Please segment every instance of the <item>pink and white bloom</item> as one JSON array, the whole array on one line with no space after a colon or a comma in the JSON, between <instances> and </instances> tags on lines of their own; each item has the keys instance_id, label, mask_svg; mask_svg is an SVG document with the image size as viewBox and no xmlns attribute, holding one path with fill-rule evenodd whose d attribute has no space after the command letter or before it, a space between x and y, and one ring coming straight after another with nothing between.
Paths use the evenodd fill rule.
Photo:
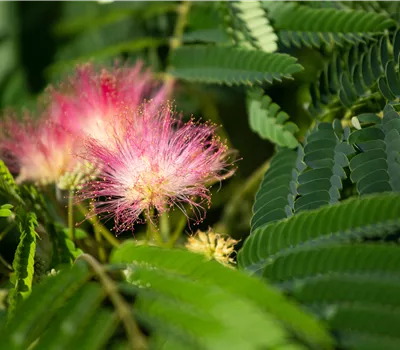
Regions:
<instances>
[{"instance_id":1,"label":"pink and white bloom","mask_svg":"<svg viewBox=\"0 0 400 350\"><path fill-rule=\"evenodd\" d=\"M114 147L114 139L108 137L117 129L119 138L124 138L125 129L128 122L125 118L131 114L126 114L126 110L135 110L146 99L153 99L152 107L156 108L165 101L167 97L166 88L159 86L149 70L143 71L143 64L139 62L133 67L123 66L109 69L102 68L99 73L91 64L78 66L74 75L68 81L61 84L56 88L48 88L50 107L50 113L54 122L62 125L74 134L83 134L83 136L89 136L110 147Z\"/></svg>"},{"instance_id":2,"label":"pink and white bloom","mask_svg":"<svg viewBox=\"0 0 400 350\"><path fill-rule=\"evenodd\" d=\"M19 184L26 181L42 185L53 183L59 184L64 183L67 187L65 176L74 172L78 166L85 172L81 159L74 157L73 152L76 142L73 136L61 126L44 117L36 120L26 113L22 120L18 121L15 115L9 115L6 119L1 122L0 141L0 149L4 155L6 153L5 161L12 172L19 174L16 180Z\"/></svg>"},{"instance_id":3,"label":"pink and white bloom","mask_svg":"<svg viewBox=\"0 0 400 350\"><path fill-rule=\"evenodd\" d=\"M112 150L94 138L88 141L84 155L89 161L104 164L98 177L102 180L89 182L80 193L81 200L89 198L95 200L96 212L114 217L116 231L131 230L143 211L150 216L153 208L160 214L175 204L185 213L183 204L187 203L194 210L196 219L200 221L204 218L205 212L204 205L210 205L210 192L205 185L211 181L220 180L232 174L226 147L215 134L215 126L208 124L198 124L192 120L185 123L175 117L168 105L156 111L149 101L139 110L131 113L124 140L119 138L117 131L112 134L116 147Z\"/></svg>"}]
</instances>

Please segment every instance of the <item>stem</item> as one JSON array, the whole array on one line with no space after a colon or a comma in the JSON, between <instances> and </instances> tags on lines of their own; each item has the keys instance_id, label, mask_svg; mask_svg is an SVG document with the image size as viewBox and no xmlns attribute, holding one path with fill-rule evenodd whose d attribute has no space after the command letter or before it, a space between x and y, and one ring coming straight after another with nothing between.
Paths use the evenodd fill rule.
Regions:
<instances>
[{"instance_id":1,"label":"stem","mask_svg":"<svg viewBox=\"0 0 400 350\"><path fill-rule=\"evenodd\" d=\"M80 211L88 220L92 225L95 232L99 232L113 247L119 247L120 243L115 237L105 226L101 224L97 217L97 216L88 217L88 211L82 204L78 204L77 206Z\"/></svg>"},{"instance_id":2,"label":"stem","mask_svg":"<svg viewBox=\"0 0 400 350\"><path fill-rule=\"evenodd\" d=\"M145 338L141 332L133 316L133 310L129 304L122 298L118 291L118 286L107 274L103 266L95 259L91 255L83 254L76 259L81 259L87 262L92 268L98 277L106 293L115 307L116 311L124 326L131 348L137 350L147 348Z\"/></svg>"},{"instance_id":3,"label":"stem","mask_svg":"<svg viewBox=\"0 0 400 350\"><path fill-rule=\"evenodd\" d=\"M182 1L180 5L178 6L177 10L177 14L178 14L172 38L170 40L169 49L170 54L172 52L182 45L182 37L187 22L187 18L191 4L191 1ZM168 94L172 89L175 81L174 77L167 74L166 79L166 88ZM165 71L169 71L170 66L169 65Z\"/></svg>"},{"instance_id":4,"label":"stem","mask_svg":"<svg viewBox=\"0 0 400 350\"><path fill-rule=\"evenodd\" d=\"M160 246L163 246L164 244L163 240L160 233L155 226L152 220L152 217L154 213L153 209L150 209L150 212L146 214L147 225L146 236L149 242L154 241Z\"/></svg>"},{"instance_id":5,"label":"stem","mask_svg":"<svg viewBox=\"0 0 400 350\"><path fill-rule=\"evenodd\" d=\"M74 193L71 189L71 191L69 191L68 205L68 225L70 234L70 238L74 243L75 239L75 232L74 213L74 202L73 204L74 198Z\"/></svg>"},{"instance_id":6,"label":"stem","mask_svg":"<svg viewBox=\"0 0 400 350\"><path fill-rule=\"evenodd\" d=\"M159 224L160 226L160 230L161 236L163 240L168 240L170 236L170 231L171 231L170 227L170 223L167 210L166 212L165 210L161 215Z\"/></svg>"},{"instance_id":7,"label":"stem","mask_svg":"<svg viewBox=\"0 0 400 350\"><path fill-rule=\"evenodd\" d=\"M103 245L102 240L101 232L99 230L97 226L93 226L94 229L95 239L97 243L98 248L98 252L100 261L104 263L107 259L106 254L106 252Z\"/></svg>"},{"instance_id":8,"label":"stem","mask_svg":"<svg viewBox=\"0 0 400 350\"><path fill-rule=\"evenodd\" d=\"M187 223L187 219L185 215L182 215L181 218L178 223L177 226L170 239L167 243L166 245L168 248L172 248L181 235L182 232Z\"/></svg>"}]
</instances>

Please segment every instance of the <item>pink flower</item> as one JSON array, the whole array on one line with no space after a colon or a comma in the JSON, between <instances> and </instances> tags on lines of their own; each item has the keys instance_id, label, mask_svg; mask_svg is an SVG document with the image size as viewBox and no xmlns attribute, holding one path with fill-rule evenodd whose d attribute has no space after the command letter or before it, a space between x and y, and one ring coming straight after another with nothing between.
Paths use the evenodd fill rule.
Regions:
<instances>
[{"instance_id":1,"label":"pink flower","mask_svg":"<svg viewBox=\"0 0 400 350\"><path fill-rule=\"evenodd\" d=\"M73 157L72 151L75 140L68 132L59 125L55 124L46 117L36 120L30 115L26 113L20 122L15 115L10 115L0 123L0 148L3 154L7 154L5 161L12 172L19 173L17 180L18 183L28 181L43 185L51 183L57 183L63 176L74 168L80 160Z\"/></svg>"},{"instance_id":2,"label":"pink flower","mask_svg":"<svg viewBox=\"0 0 400 350\"><path fill-rule=\"evenodd\" d=\"M88 142L85 155L89 161L104 164L99 176L102 181L94 181L88 184L80 194L81 199L95 199L96 212L105 214L110 217L114 215L116 231L133 229L133 224L139 220L139 215L143 212L150 216L153 208L160 214L175 204L186 214L183 204L187 202L194 211L198 221L204 219L205 211L203 205L210 205L210 191L205 187L208 182L223 179L235 172L230 169L227 154L227 147L215 136L215 126L208 124L197 124L192 120L185 124L176 118L168 105L155 112L151 102L147 102L139 111L128 112L130 122L127 126L125 139L119 139L118 134L114 133L116 148L112 150L103 145L97 140L93 139Z\"/></svg>"},{"instance_id":3,"label":"pink flower","mask_svg":"<svg viewBox=\"0 0 400 350\"><path fill-rule=\"evenodd\" d=\"M160 104L165 102L167 95L165 87L159 88L150 71L142 71L142 63L138 62L133 68L128 66L118 67L108 70L104 68L99 74L91 64L76 67L75 75L66 83L62 84L57 88L49 88L50 106L50 113L54 121L64 126L73 133L87 135L110 147L114 147L113 142L109 137L115 129L119 131L119 137L123 138L127 122L125 109L134 110L146 99L153 98L152 108L157 108Z\"/></svg>"}]
</instances>

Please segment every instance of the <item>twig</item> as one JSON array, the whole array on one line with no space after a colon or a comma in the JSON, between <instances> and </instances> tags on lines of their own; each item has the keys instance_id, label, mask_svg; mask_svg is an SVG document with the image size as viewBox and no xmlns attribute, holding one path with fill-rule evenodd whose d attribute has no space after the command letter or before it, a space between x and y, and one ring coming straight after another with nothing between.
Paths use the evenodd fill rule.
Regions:
<instances>
[{"instance_id":1,"label":"twig","mask_svg":"<svg viewBox=\"0 0 400 350\"><path fill-rule=\"evenodd\" d=\"M93 217L88 216L88 211L82 204L78 204L77 207L81 213L85 216L92 225L96 233L96 230L101 233L101 234L113 247L117 247L121 244L120 243L115 237L105 226L101 224L97 217L98 216L91 216Z\"/></svg>"},{"instance_id":2,"label":"twig","mask_svg":"<svg viewBox=\"0 0 400 350\"><path fill-rule=\"evenodd\" d=\"M74 243L75 241L75 231L74 212L74 193L71 189L71 191L69 191L68 204L68 224L70 236L70 238Z\"/></svg>"},{"instance_id":3,"label":"twig","mask_svg":"<svg viewBox=\"0 0 400 350\"><path fill-rule=\"evenodd\" d=\"M147 225L146 236L149 241L154 240L159 246L163 246L164 244L163 240L160 233L155 226L152 220L152 217L154 213L151 209L150 213L146 214Z\"/></svg>"},{"instance_id":4,"label":"twig","mask_svg":"<svg viewBox=\"0 0 400 350\"><path fill-rule=\"evenodd\" d=\"M170 239L167 243L166 245L168 248L172 248L175 244L176 242L179 238L187 222L187 219L185 215L182 215Z\"/></svg>"},{"instance_id":5,"label":"twig","mask_svg":"<svg viewBox=\"0 0 400 350\"><path fill-rule=\"evenodd\" d=\"M170 54L175 50L182 45L182 38L187 21L187 17L191 6L191 1L184 1L177 7L177 13L178 15L172 38L170 39L169 46L169 50ZM165 81L166 81L165 87L168 93L171 91L175 82L175 78L167 73ZM168 72L170 66L168 66L166 70Z\"/></svg>"},{"instance_id":6,"label":"twig","mask_svg":"<svg viewBox=\"0 0 400 350\"><path fill-rule=\"evenodd\" d=\"M77 259L81 259L87 262L92 268L98 277L107 295L108 295L116 310L117 314L123 323L126 333L129 342L132 350L147 349L147 343L145 338L139 328L133 316L133 309L121 296L118 291L118 286L107 274L103 266L94 258L88 254L82 254Z\"/></svg>"}]
</instances>

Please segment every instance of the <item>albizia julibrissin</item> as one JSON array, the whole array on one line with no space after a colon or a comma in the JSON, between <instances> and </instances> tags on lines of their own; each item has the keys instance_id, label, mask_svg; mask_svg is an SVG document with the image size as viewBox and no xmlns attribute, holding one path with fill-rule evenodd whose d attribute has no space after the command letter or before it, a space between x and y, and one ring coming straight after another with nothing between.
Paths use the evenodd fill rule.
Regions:
<instances>
[{"instance_id":1,"label":"albizia julibrissin","mask_svg":"<svg viewBox=\"0 0 400 350\"><path fill-rule=\"evenodd\" d=\"M116 66L112 68L96 70L92 64L88 64L77 66L74 75L57 86L48 88L49 108L53 121L63 126L75 134L82 133L89 136L110 147L114 147L115 138L108 138L113 129L119 131L119 137L123 138L127 121L124 117L128 116L123 111L127 109L134 110L142 104L145 99L153 99L152 108L157 108L162 104L166 102L167 94L166 88L155 80L150 70L144 70L142 62L138 61L133 67L126 66Z\"/></svg>"},{"instance_id":2,"label":"albizia julibrissin","mask_svg":"<svg viewBox=\"0 0 400 350\"><path fill-rule=\"evenodd\" d=\"M69 186L65 184L66 176L75 172L80 168L82 172L86 171L81 159L73 157L73 151L78 141L66 130L62 126L55 123L50 120L47 115L43 114L41 118L34 118L30 113L25 113L24 117L20 122L17 118L15 114L10 113L0 122L0 150L7 165L11 171L18 174L17 181L19 183L27 181L42 185L46 185L51 183L55 183L64 190L63 185Z\"/></svg>"},{"instance_id":3,"label":"albizia julibrissin","mask_svg":"<svg viewBox=\"0 0 400 350\"><path fill-rule=\"evenodd\" d=\"M186 214L184 203L188 204L193 209L195 220L200 221L204 218L206 206L210 205L210 192L207 186L210 182L222 180L233 174L234 170L226 145L215 134L215 126L210 124L199 124L192 120L186 123L176 118L170 106L165 106L155 111L150 101L132 115L123 140L116 135L116 148L112 150L94 139L87 141L85 156L88 161L102 163L98 181L89 182L79 194L80 199L93 199L96 213L115 218L115 228L117 232L133 229L134 222L139 221L139 217L142 212L151 217L154 208L159 214L176 204Z\"/></svg>"}]
</instances>

